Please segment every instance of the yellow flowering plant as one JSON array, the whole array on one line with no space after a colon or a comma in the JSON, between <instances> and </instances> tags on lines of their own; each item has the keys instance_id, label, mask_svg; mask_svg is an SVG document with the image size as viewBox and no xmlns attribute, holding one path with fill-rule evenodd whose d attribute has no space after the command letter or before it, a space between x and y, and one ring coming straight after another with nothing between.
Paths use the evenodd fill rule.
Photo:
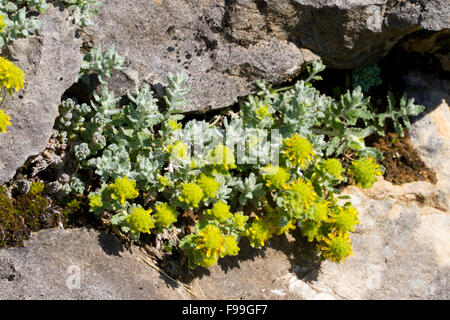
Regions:
<instances>
[{"instance_id":1,"label":"yellow flowering plant","mask_svg":"<svg viewBox=\"0 0 450 320\"><path fill-rule=\"evenodd\" d=\"M187 76L183 73L168 76L166 95L159 101L148 85L138 88L134 94L129 93L126 106L108 90L96 95L91 105L67 101L61 105L59 118L56 126L60 139L82 158L78 164L101 187L92 189L88 197L90 210L106 219L136 240L139 234L152 232L156 237L143 237L147 241L172 241L172 247L183 251L191 268L212 266L222 257L238 254L241 239L246 237L251 247L262 248L272 237L286 235L296 230L315 245L322 258L339 263L352 254L350 234L359 222L357 209L348 202L342 205L339 193L341 188L348 180L364 188L371 187L383 170L377 162L382 156L376 149L365 146L364 138L375 132L374 126L360 128L381 116L372 113L367 100L358 89L344 94L338 101L322 94L309 83L325 67L319 62L314 62L307 81L300 80L288 88L275 89L262 83L257 83L260 90L256 95L240 101L241 110L237 113L233 110L224 112L209 119L186 119L181 112L189 106L186 86ZM277 131L270 143L259 135L248 135L261 129ZM4 131L9 121L8 115L0 113L0 130ZM258 149L258 158L252 158L250 147ZM192 221L192 225L185 226L186 221ZM238 152L242 145L246 152Z\"/></svg>"},{"instance_id":2,"label":"yellow flowering plant","mask_svg":"<svg viewBox=\"0 0 450 320\"><path fill-rule=\"evenodd\" d=\"M0 87L7 91L11 95L13 95L13 90L18 91L21 89L24 89L24 82L25 76L22 70L13 63L4 57L0 57ZM10 120L10 116L4 112L4 110L0 109L0 133L7 133L7 127L11 124ZM0 28L4 24L2 19L0 19ZM2 101L4 97L0 97L0 104Z\"/></svg>"}]
</instances>

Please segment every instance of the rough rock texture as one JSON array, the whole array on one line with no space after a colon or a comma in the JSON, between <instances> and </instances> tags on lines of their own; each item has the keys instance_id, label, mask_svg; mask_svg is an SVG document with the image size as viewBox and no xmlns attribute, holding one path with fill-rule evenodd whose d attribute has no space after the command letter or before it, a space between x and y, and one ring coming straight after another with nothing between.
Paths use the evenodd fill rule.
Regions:
<instances>
[{"instance_id":1,"label":"rough rock texture","mask_svg":"<svg viewBox=\"0 0 450 320\"><path fill-rule=\"evenodd\" d=\"M430 79L424 75L412 74L406 80L410 87L409 96L414 95L417 101L427 107L425 115L412 124L411 139L425 161L436 173L438 181L435 185L425 182L415 182L397 186L381 179L370 190L362 190L353 186L346 188L343 193L348 195L359 212L360 223L351 237L354 247L354 254L343 263L337 264L326 261L321 263L311 255L311 246L296 235L297 241L280 238L272 239L268 247L262 252L246 247L237 258L228 257L205 273L198 271L198 278L190 284L199 298L218 299L433 299L450 299L450 167L450 137L449 82Z\"/></svg>"},{"instance_id":2,"label":"rough rock texture","mask_svg":"<svg viewBox=\"0 0 450 320\"><path fill-rule=\"evenodd\" d=\"M43 22L43 27L38 31L38 36L26 39L17 40L4 53L26 73L25 91L20 92L12 97L8 96L2 104L6 111L10 115L12 125L8 127L8 132L0 135L1 152L0 157L0 183L4 183L14 176L16 169L24 164L28 157L39 154L45 147L50 137L62 95L73 83L79 70L81 57L80 50L81 40L75 39L75 30L68 25L66 12L62 12L56 7L51 6L39 19Z\"/></svg>"},{"instance_id":3,"label":"rough rock texture","mask_svg":"<svg viewBox=\"0 0 450 320\"><path fill-rule=\"evenodd\" d=\"M218 0L186 1L134 0L130 1L108 0L103 2L99 16L94 19L95 24L87 33L88 41L106 48L114 44L119 53L127 58L128 71L118 73L111 83L111 88L120 95L137 84L144 82L155 84L160 94L166 82L166 73L184 70L189 74L192 91L190 97L192 103L187 111L212 109L232 105L237 97L246 95L252 91L255 80L264 79L272 83L280 83L296 76L303 65L314 59L313 52L322 58L328 67L341 68L351 68L374 62L385 55L404 36L418 30L433 32L450 28L450 4L447 0L416 1L361 0L357 1L325 0L321 1L301 0L276 0L272 1L256 0Z\"/></svg>"},{"instance_id":4,"label":"rough rock texture","mask_svg":"<svg viewBox=\"0 0 450 320\"><path fill-rule=\"evenodd\" d=\"M64 230L59 229L47 230L36 233L31 241L23 248L12 248L0 250L0 299L150 299L186 299L190 296L185 291L150 267L139 258L139 250L135 248L131 253L122 247L121 243L115 236L88 229L87 228Z\"/></svg>"},{"instance_id":5,"label":"rough rock texture","mask_svg":"<svg viewBox=\"0 0 450 320\"><path fill-rule=\"evenodd\" d=\"M226 14L226 7L223 1L159 1L137 0L129 1L110 0L102 1L101 12L94 20L95 24L89 32L94 44L100 45L105 49L114 44L117 51L127 59L127 70L110 81L111 88L120 95L125 93L127 89L134 89L135 85L144 82L153 84L160 89L165 85L168 72L186 71L189 76L190 96L191 105L187 111L226 107L237 101L237 97L247 95L253 87L256 79L265 79L272 83L280 83L298 74L303 64L310 62L316 57L308 50L299 48L292 43L282 39L271 38L264 39L248 46L243 46L229 40L223 30Z\"/></svg>"}]
</instances>

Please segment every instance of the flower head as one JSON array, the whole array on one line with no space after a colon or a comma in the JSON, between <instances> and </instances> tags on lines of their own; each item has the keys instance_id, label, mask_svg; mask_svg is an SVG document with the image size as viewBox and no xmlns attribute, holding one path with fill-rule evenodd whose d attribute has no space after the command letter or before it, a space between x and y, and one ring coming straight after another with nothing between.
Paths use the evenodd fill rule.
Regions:
<instances>
[{"instance_id":1,"label":"flower head","mask_svg":"<svg viewBox=\"0 0 450 320\"><path fill-rule=\"evenodd\" d=\"M228 255L233 256L237 255L240 249L238 246L238 240L237 242L234 236L226 236L225 239L225 249L221 255L221 257L227 256Z\"/></svg>"},{"instance_id":2,"label":"flower head","mask_svg":"<svg viewBox=\"0 0 450 320\"><path fill-rule=\"evenodd\" d=\"M207 210L207 214L215 219L219 222L224 222L224 221L233 217L233 215L230 211L230 206L226 204L226 203L222 201L217 201L212 207L212 208Z\"/></svg>"},{"instance_id":3,"label":"flower head","mask_svg":"<svg viewBox=\"0 0 450 320\"><path fill-rule=\"evenodd\" d=\"M354 231L354 225L359 224L358 215L358 211L350 204L345 206L338 208L337 212L332 212L330 215L330 221L334 226L337 230L344 232L350 231Z\"/></svg>"},{"instance_id":4,"label":"flower head","mask_svg":"<svg viewBox=\"0 0 450 320\"><path fill-rule=\"evenodd\" d=\"M250 245L253 247L261 248L260 247L264 246L265 241L266 241L272 237L272 232L271 234L270 226L264 221L263 220L256 217L253 221L251 225L245 232L250 241Z\"/></svg>"},{"instance_id":5,"label":"flower head","mask_svg":"<svg viewBox=\"0 0 450 320\"><path fill-rule=\"evenodd\" d=\"M284 150L283 148L283 153L284 157L288 159L290 163L294 166L298 165L302 168L306 167L314 155L313 148L312 144L306 138L302 137L296 134L290 138L284 139L283 144Z\"/></svg>"},{"instance_id":6,"label":"flower head","mask_svg":"<svg viewBox=\"0 0 450 320\"><path fill-rule=\"evenodd\" d=\"M210 150L207 156L207 163L214 165L215 169L219 171L227 172L228 170L236 168L236 163L234 155L232 150L221 143L213 149Z\"/></svg>"},{"instance_id":7,"label":"flower head","mask_svg":"<svg viewBox=\"0 0 450 320\"><path fill-rule=\"evenodd\" d=\"M5 17L5 16L0 14L0 32L4 30L4 28L6 25L7 24L3 21Z\"/></svg>"},{"instance_id":8,"label":"flower head","mask_svg":"<svg viewBox=\"0 0 450 320\"><path fill-rule=\"evenodd\" d=\"M5 133L7 132L7 126L11 125L10 119L9 115L4 112L4 111L0 109L0 132Z\"/></svg>"},{"instance_id":9,"label":"flower head","mask_svg":"<svg viewBox=\"0 0 450 320\"><path fill-rule=\"evenodd\" d=\"M187 159L188 157L188 149L186 145L183 142L179 141L174 144L168 146L167 149L170 154L171 154L171 158L176 160Z\"/></svg>"},{"instance_id":10,"label":"flower head","mask_svg":"<svg viewBox=\"0 0 450 320\"><path fill-rule=\"evenodd\" d=\"M245 229L245 225L249 217L241 213L235 213L233 216L233 222L237 229L242 231Z\"/></svg>"},{"instance_id":11,"label":"flower head","mask_svg":"<svg viewBox=\"0 0 450 320\"><path fill-rule=\"evenodd\" d=\"M156 220L162 227L166 228L170 226L171 224L176 222L177 220L178 213L177 213L176 209L170 206L166 203L158 203L155 207L156 212L155 216Z\"/></svg>"},{"instance_id":12,"label":"flower head","mask_svg":"<svg viewBox=\"0 0 450 320\"><path fill-rule=\"evenodd\" d=\"M150 229L154 228L156 226L154 225L155 221L151 214L152 210L150 209L146 210L139 206L138 206L131 209L131 213L126 216L126 222L129 227L131 232L135 234L139 234L141 232L146 233L150 233Z\"/></svg>"},{"instance_id":13,"label":"flower head","mask_svg":"<svg viewBox=\"0 0 450 320\"><path fill-rule=\"evenodd\" d=\"M272 114L269 110L269 109L268 105L264 104L261 104L255 111L256 117L261 120L266 117L271 117L272 115Z\"/></svg>"},{"instance_id":14,"label":"flower head","mask_svg":"<svg viewBox=\"0 0 450 320\"><path fill-rule=\"evenodd\" d=\"M14 88L17 91L24 88L24 80L25 76L22 70L13 63L5 58L0 57L0 85L6 88L11 95Z\"/></svg>"},{"instance_id":15,"label":"flower head","mask_svg":"<svg viewBox=\"0 0 450 320\"><path fill-rule=\"evenodd\" d=\"M312 242L319 234L319 223L316 222L311 220L307 220L303 225L301 231L303 236L307 237L309 242Z\"/></svg>"},{"instance_id":16,"label":"flower head","mask_svg":"<svg viewBox=\"0 0 450 320\"><path fill-rule=\"evenodd\" d=\"M221 183L219 182L213 177L208 176L204 174L201 174L199 178L197 180L198 185L200 186L207 198L212 199L216 198L216 194L219 189L221 185Z\"/></svg>"},{"instance_id":17,"label":"flower head","mask_svg":"<svg viewBox=\"0 0 450 320\"><path fill-rule=\"evenodd\" d=\"M130 180L125 176L121 178L116 178L114 183L109 186L108 189L112 190L111 198L117 200L119 200L123 205L127 199L131 199L136 198L139 194L138 190L136 188L136 181L134 180Z\"/></svg>"},{"instance_id":18,"label":"flower head","mask_svg":"<svg viewBox=\"0 0 450 320\"><path fill-rule=\"evenodd\" d=\"M339 233L331 233L327 237L323 239L324 245L320 246L320 249L323 257L330 260L330 261L339 263L343 261L348 256L353 254L351 241L349 237L348 233L337 232Z\"/></svg>"},{"instance_id":19,"label":"flower head","mask_svg":"<svg viewBox=\"0 0 450 320\"><path fill-rule=\"evenodd\" d=\"M215 256L219 256L223 252L225 248L225 238L221 230L217 226L210 224L208 224L198 232L199 236L196 240L196 245L197 243L196 249L202 250L203 254L207 257Z\"/></svg>"},{"instance_id":20,"label":"flower head","mask_svg":"<svg viewBox=\"0 0 450 320\"><path fill-rule=\"evenodd\" d=\"M263 178L264 178L266 182L266 186L267 186L274 189L286 189L286 185L289 180L290 176L286 169L276 166L270 164L263 168L264 173L263 174Z\"/></svg>"},{"instance_id":21,"label":"flower head","mask_svg":"<svg viewBox=\"0 0 450 320\"><path fill-rule=\"evenodd\" d=\"M312 220L318 223L325 221L328 217L330 211L328 205L330 204L326 201L318 201L320 202L315 202L310 208L308 211L307 215L308 219Z\"/></svg>"},{"instance_id":22,"label":"flower head","mask_svg":"<svg viewBox=\"0 0 450 320\"><path fill-rule=\"evenodd\" d=\"M356 183L356 185L365 189L371 188L377 180L377 176L381 175L383 173L380 169L380 165L376 163L375 159L371 157L365 157L352 162L352 164L349 168L349 172L353 177Z\"/></svg>"},{"instance_id":23,"label":"flower head","mask_svg":"<svg viewBox=\"0 0 450 320\"><path fill-rule=\"evenodd\" d=\"M317 196L311 183L309 180L300 178L288 185L288 189L290 193L287 195L287 199L288 199L292 206L304 209L305 210L309 209L312 203L316 200Z\"/></svg>"},{"instance_id":24,"label":"flower head","mask_svg":"<svg viewBox=\"0 0 450 320\"><path fill-rule=\"evenodd\" d=\"M343 168L341 163L338 159L334 158L330 158L326 160L325 160L321 163L321 167L323 171L329 174L339 180L343 180L345 179L343 175L342 175L344 172L344 168Z\"/></svg>"},{"instance_id":25,"label":"flower head","mask_svg":"<svg viewBox=\"0 0 450 320\"><path fill-rule=\"evenodd\" d=\"M103 205L102 198L101 200L101 195L97 193L90 193L88 197L89 201L89 205L91 208L92 209L101 208Z\"/></svg>"},{"instance_id":26,"label":"flower head","mask_svg":"<svg viewBox=\"0 0 450 320\"><path fill-rule=\"evenodd\" d=\"M169 120L168 122L168 126L173 130L181 129L182 128L182 124L178 123L177 120Z\"/></svg>"},{"instance_id":27,"label":"flower head","mask_svg":"<svg viewBox=\"0 0 450 320\"><path fill-rule=\"evenodd\" d=\"M197 208L204 197L204 193L202 189L198 184L194 183L183 183L181 187L181 193L178 199L183 202L187 204L189 208Z\"/></svg>"}]
</instances>

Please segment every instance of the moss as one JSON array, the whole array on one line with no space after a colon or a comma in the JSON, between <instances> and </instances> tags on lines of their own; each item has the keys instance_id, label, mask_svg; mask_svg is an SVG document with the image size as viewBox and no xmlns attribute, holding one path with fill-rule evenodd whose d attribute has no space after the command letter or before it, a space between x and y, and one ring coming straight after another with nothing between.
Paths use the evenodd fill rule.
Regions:
<instances>
[{"instance_id":1,"label":"moss","mask_svg":"<svg viewBox=\"0 0 450 320\"><path fill-rule=\"evenodd\" d=\"M38 186L30 188L30 192L26 194L17 197L17 199L10 199L5 194L5 187L1 185L0 190L0 246L12 245L13 246L19 246L23 245L23 241L28 239L32 231L38 231L41 227L41 219L44 215L49 205L49 201L41 195L43 189Z\"/></svg>"}]
</instances>

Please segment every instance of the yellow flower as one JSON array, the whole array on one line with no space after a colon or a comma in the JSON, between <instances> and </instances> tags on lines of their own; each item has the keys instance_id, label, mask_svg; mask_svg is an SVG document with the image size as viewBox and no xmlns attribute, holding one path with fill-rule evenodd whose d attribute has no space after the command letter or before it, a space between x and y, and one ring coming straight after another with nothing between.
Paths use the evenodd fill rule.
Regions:
<instances>
[{"instance_id":1,"label":"yellow flower","mask_svg":"<svg viewBox=\"0 0 450 320\"><path fill-rule=\"evenodd\" d=\"M337 159L333 158L329 158L321 163L321 167L323 171L331 175L337 179L342 180L344 179L343 172L344 172L344 168L342 166L341 162Z\"/></svg>"},{"instance_id":2,"label":"yellow flower","mask_svg":"<svg viewBox=\"0 0 450 320\"><path fill-rule=\"evenodd\" d=\"M331 212L329 222L331 222L337 230L344 232L350 231L354 231L355 224L359 224L358 216L358 212L351 204L346 206L338 208L338 212Z\"/></svg>"},{"instance_id":3,"label":"yellow flower","mask_svg":"<svg viewBox=\"0 0 450 320\"><path fill-rule=\"evenodd\" d=\"M241 213L235 213L233 216L233 221L237 229L243 231L245 228L246 221L250 218L249 217Z\"/></svg>"},{"instance_id":4,"label":"yellow flower","mask_svg":"<svg viewBox=\"0 0 450 320\"><path fill-rule=\"evenodd\" d=\"M210 150L207 156L207 163L214 165L217 170L221 171L226 171L236 168L236 163L234 155L232 150L221 143L213 149Z\"/></svg>"},{"instance_id":5,"label":"yellow flower","mask_svg":"<svg viewBox=\"0 0 450 320\"><path fill-rule=\"evenodd\" d=\"M13 63L6 59L7 58L0 57L0 84L6 88L11 95L13 93L11 89L15 89L17 91L24 88L24 79L25 77L23 71L19 68Z\"/></svg>"},{"instance_id":6,"label":"yellow flower","mask_svg":"<svg viewBox=\"0 0 450 320\"><path fill-rule=\"evenodd\" d=\"M170 206L166 203L160 203L155 206L156 212L155 216L156 220L162 227L166 228L170 226L171 224L176 222L177 220L178 213L177 213L176 209Z\"/></svg>"},{"instance_id":7,"label":"yellow flower","mask_svg":"<svg viewBox=\"0 0 450 320\"><path fill-rule=\"evenodd\" d=\"M198 184L194 183L183 183L181 187L181 195L177 198L181 201L187 204L189 208L196 208L198 207L200 202L204 197L204 193L200 186Z\"/></svg>"},{"instance_id":8,"label":"yellow flower","mask_svg":"<svg viewBox=\"0 0 450 320\"><path fill-rule=\"evenodd\" d=\"M102 199L100 194L92 193L88 195L89 202L89 206L93 209L97 208L101 208L103 205Z\"/></svg>"},{"instance_id":9,"label":"yellow flower","mask_svg":"<svg viewBox=\"0 0 450 320\"><path fill-rule=\"evenodd\" d=\"M150 234L150 229L155 228L154 222L155 222L154 218L150 215L152 211L151 209L146 210L140 206L132 208L131 213L126 216L126 222L129 226L132 233L137 234L141 232Z\"/></svg>"},{"instance_id":10,"label":"yellow flower","mask_svg":"<svg viewBox=\"0 0 450 320\"><path fill-rule=\"evenodd\" d=\"M129 180L126 176L122 178L116 178L114 183L109 186L108 189L112 190L111 198L116 200L120 200L121 204L124 204L127 199L131 199L136 198L139 194L138 190L136 190L136 181L132 180Z\"/></svg>"},{"instance_id":11,"label":"yellow flower","mask_svg":"<svg viewBox=\"0 0 450 320\"><path fill-rule=\"evenodd\" d=\"M182 124L178 123L177 120L169 120L168 122L168 126L173 130L181 129L182 128Z\"/></svg>"},{"instance_id":12,"label":"yellow flower","mask_svg":"<svg viewBox=\"0 0 450 320\"><path fill-rule=\"evenodd\" d=\"M348 256L353 254L351 241L349 237L348 233L343 234L341 231L337 233L332 233L327 236L329 237L324 238L323 241L325 244L319 247L321 251L323 257L333 262L337 262L338 263L343 261Z\"/></svg>"},{"instance_id":13,"label":"yellow flower","mask_svg":"<svg viewBox=\"0 0 450 320\"><path fill-rule=\"evenodd\" d=\"M264 222L265 222L269 225L271 233L278 235L284 234L288 234L292 229L293 231L296 227L294 218L286 222L283 218L283 214L280 208L272 208L268 206L264 209L266 209L266 214L263 218Z\"/></svg>"},{"instance_id":14,"label":"yellow flower","mask_svg":"<svg viewBox=\"0 0 450 320\"><path fill-rule=\"evenodd\" d=\"M223 257L227 255L233 256L237 255L240 249L238 246L238 242L236 240L234 236L226 236L225 241L225 249L221 255L221 257Z\"/></svg>"},{"instance_id":15,"label":"yellow flower","mask_svg":"<svg viewBox=\"0 0 450 320\"><path fill-rule=\"evenodd\" d=\"M266 185L271 188L276 189L286 189L287 187L286 183L287 183L290 177L289 173L283 168L269 164L265 167L263 169L264 172L263 177L266 181Z\"/></svg>"},{"instance_id":16,"label":"yellow flower","mask_svg":"<svg viewBox=\"0 0 450 320\"><path fill-rule=\"evenodd\" d=\"M377 176L381 175L383 173L380 169L380 165L377 164L375 159L371 157L361 158L355 161L352 161L352 165L349 168L349 172L353 177L356 183L356 185L365 189L371 188L377 180Z\"/></svg>"},{"instance_id":17,"label":"yellow flower","mask_svg":"<svg viewBox=\"0 0 450 320\"><path fill-rule=\"evenodd\" d=\"M167 149L171 156L172 157L176 159L187 159L188 157L188 148L183 142L179 141L174 144L168 146Z\"/></svg>"},{"instance_id":18,"label":"yellow flower","mask_svg":"<svg viewBox=\"0 0 450 320\"><path fill-rule=\"evenodd\" d=\"M270 230L270 226L264 221L258 217L255 217L255 218L251 225L245 232L250 241L250 245L253 247L261 248L260 247L264 246L265 241L266 241L272 237L272 234Z\"/></svg>"},{"instance_id":19,"label":"yellow flower","mask_svg":"<svg viewBox=\"0 0 450 320\"><path fill-rule=\"evenodd\" d=\"M307 214L308 218L309 219L314 221L317 223L323 222L324 221L328 218L329 212L330 211L328 205L330 204L326 201L315 202L310 208L310 209Z\"/></svg>"},{"instance_id":20,"label":"yellow flower","mask_svg":"<svg viewBox=\"0 0 450 320\"><path fill-rule=\"evenodd\" d=\"M199 178L197 180L198 185L200 186L207 198L214 199L216 196L216 194L219 189L221 185L221 183L217 181L216 181L214 177L210 177L204 174L201 174Z\"/></svg>"},{"instance_id":21,"label":"yellow flower","mask_svg":"<svg viewBox=\"0 0 450 320\"><path fill-rule=\"evenodd\" d=\"M0 132L5 133L7 132L7 126L11 125L10 119L9 115L5 114L5 112L4 111L0 109Z\"/></svg>"},{"instance_id":22,"label":"yellow flower","mask_svg":"<svg viewBox=\"0 0 450 320\"><path fill-rule=\"evenodd\" d=\"M6 25L6 23L2 20L6 17L5 16L0 14L0 32L4 30L4 28Z\"/></svg>"},{"instance_id":23,"label":"yellow flower","mask_svg":"<svg viewBox=\"0 0 450 320\"><path fill-rule=\"evenodd\" d=\"M224 222L224 221L233 217L233 215L230 211L230 206L226 204L226 203L222 201L219 201L214 204L212 208L207 210L207 214L215 219L219 222Z\"/></svg>"},{"instance_id":24,"label":"yellow flower","mask_svg":"<svg viewBox=\"0 0 450 320\"><path fill-rule=\"evenodd\" d=\"M298 165L302 168L305 168L311 160L314 155L313 148L312 144L305 137L301 137L296 133L292 138L284 139L283 143L284 147L283 153L284 157L288 159L290 163L294 166Z\"/></svg>"},{"instance_id":25,"label":"yellow flower","mask_svg":"<svg viewBox=\"0 0 450 320\"><path fill-rule=\"evenodd\" d=\"M215 256L219 256L223 252L225 248L225 238L221 230L217 226L209 224L199 231L199 236L196 240L197 245L196 249L202 250L203 254L207 257Z\"/></svg>"},{"instance_id":26,"label":"yellow flower","mask_svg":"<svg viewBox=\"0 0 450 320\"><path fill-rule=\"evenodd\" d=\"M255 113L257 118L261 120L266 117L271 117L272 115L269 111L269 109L267 105L266 104L262 104L256 109Z\"/></svg>"},{"instance_id":27,"label":"yellow flower","mask_svg":"<svg viewBox=\"0 0 450 320\"><path fill-rule=\"evenodd\" d=\"M312 203L316 200L317 196L312 185L310 181L299 178L288 186L288 189L291 193L287 197L293 207L297 207L302 208L305 210L309 209Z\"/></svg>"},{"instance_id":28,"label":"yellow flower","mask_svg":"<svg viewBox=\"0 0 450 320\"><path fill-rule=\"evenodd\" d=\"M203 256L201 262L200 260L199 265L203 267L208 268L216 264L218 260L219 257L214 255L210 255L212 256Z\"/></svg>"}]
</instances>

